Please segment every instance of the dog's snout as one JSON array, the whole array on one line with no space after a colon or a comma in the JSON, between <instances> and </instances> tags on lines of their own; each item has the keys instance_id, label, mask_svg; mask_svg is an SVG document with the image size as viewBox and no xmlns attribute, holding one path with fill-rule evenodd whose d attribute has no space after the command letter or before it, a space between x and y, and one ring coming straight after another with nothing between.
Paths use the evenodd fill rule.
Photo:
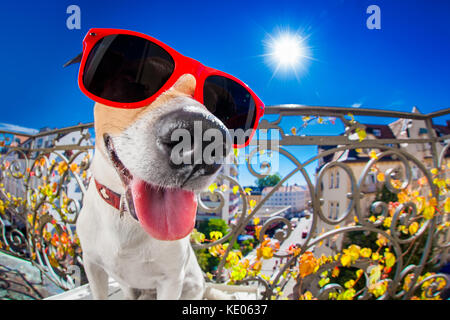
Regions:
<instances>
[{"instance_id":1,"label":"dog's snout","mask_svg":"<svg viewBox=\"0 0 450 320\"><path fill-rule=\"evenodd\" d=\"M171 167L180 170L189 177L194 177L202 175L209 175L213 174L219 170L225 158L231 149L231 138L227 129L219 120L212 115L202 112L184 108L184 109L171 112L162 116L159 120L156 126L157 147L162 155L167 158Z\"/></svg>"}]
</instances>

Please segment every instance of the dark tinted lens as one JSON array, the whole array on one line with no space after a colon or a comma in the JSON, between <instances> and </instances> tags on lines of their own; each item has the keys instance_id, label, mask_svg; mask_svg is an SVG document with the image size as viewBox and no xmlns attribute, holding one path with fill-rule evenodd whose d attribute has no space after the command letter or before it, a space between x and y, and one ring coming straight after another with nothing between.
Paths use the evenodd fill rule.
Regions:
<instances>
[{"instance_id":1,"label":"dark tinted lens","mask_svg":"<svg viewBox=\"0 0 450 320\"><path fill-rule=\"evenodd\" d=\"M234 144L243 144L248 138L256 118L256 112L255 101L247 89L238 83L230 79L220 76L210 76L205 80L204 89L204 104L210 112L214 114L218 118L226 125L228 129L234 129Z\"/></svg>"},{"instance_id":2,"label":"dark tinted lens","mask_svg":"<svg viewBox=\"0 0 450 320\"><path fill-rule=\"evenodd\" d=\"M93 94L107 100L123 103L130 103L145 100L157 92L169 78L173 72L174 68L174 62L171 56L163 49L157 45L145 39L139 37L128 35L111 35L103 38L97 42L87 58L84 70L83 79L83 83L86 89Z\"/></svg>"}]
</instances>

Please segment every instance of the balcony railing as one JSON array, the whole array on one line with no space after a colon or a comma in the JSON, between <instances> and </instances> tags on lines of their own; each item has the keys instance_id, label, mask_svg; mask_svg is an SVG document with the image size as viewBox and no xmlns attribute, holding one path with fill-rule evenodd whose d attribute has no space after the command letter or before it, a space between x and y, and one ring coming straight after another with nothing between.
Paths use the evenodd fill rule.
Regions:
<instances>
[{"instance_id":1,"label":"balcony railing","mask_svg":"<svg viewBox=\"0 0 450 320\"><path fill-rule=\"evenodd\" d=\"M450 130L433 122L450 115L450 109L427 114L368 109L283 105L267 107L265 119L259 124L259 132L276 132L276 138L254 139L243 162L251 175L258 179L274 173L281 164L284 174L272 190L258 200L249 200L251 192L242 186L238 178L221 174L216 183L201 195L210 198L215 207L208 207L208 202L199 201L199 208L204 212L221 212L231 192L241 198L238 214L229 217L228 232L202 235L195 230L191 237L194 250L220 258L217 267L204 273L208 281L235 285L248 284L261 286L261 299L392 299L439 298L448 286L447 275L438 271L449 261L449 226L448 217L450 202L448 197L450 152L449 148ZM29 135L2 131L0 169L0 251L28 260L49 280L64 290L70 290L85 282L80 244L76 234L75 225L90 176L89 168L93 155L93 123ZM260 223L257 212L264 210L264 203L283 186L299 175L309 199L305 210L295 221L281 215L276 215ZM323 135L303 134L310 126L342 126L343 134ZM238 237L250 233L257 243L244 255ZM299 147L318 148L303 160ZM377 128L361 121L368 116L372 122L391 124ZM339 183L335 179L339 170ZM9 281L1 278L0 283Z\"/></svg>"}]
</instances>

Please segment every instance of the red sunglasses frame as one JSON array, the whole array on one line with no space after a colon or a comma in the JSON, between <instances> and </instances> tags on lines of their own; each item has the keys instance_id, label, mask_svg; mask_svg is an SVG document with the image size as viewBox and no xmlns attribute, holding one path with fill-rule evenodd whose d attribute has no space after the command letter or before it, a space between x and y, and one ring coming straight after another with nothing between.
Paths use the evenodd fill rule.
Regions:
<instances>
[{"instance_id":1,"label":"red sunglasses frame","mask_svg":"<svg viewBox=\"0 0 450 320\"><path fill-rule=\"evenodd\" d=\"M203 98L203 89L206 78L213 75L222 76L238 83L248 90L255 102L256 115L251 134L244 144L238 145L232 145L236 148L246 147L252 138L260 120L264 113L264 104L258 97L244 82L233 76L218 70L208 67L193 59L182 55L167 45L156 39L145 34L133 31L119 29L99 28L93 28L88 31L83 41L83 50L78 77L78 84L82 92L91 99L108 106L125 109L134 109L147 106L157 99L156 98L173 86L180 77L185 74L190 74L194 76L197 82L193 98L202 104L204 103ZM162 48L171 56L174 61L174 69L172 74L163 86L154 94L145 100L129 103L123 103L111 101L97 96L88 91L83 84L83 74L87 58L92 49L98 41L106 36L115 34L130 35L143 38L154 43Z\"/></svg>"}]
</instances>

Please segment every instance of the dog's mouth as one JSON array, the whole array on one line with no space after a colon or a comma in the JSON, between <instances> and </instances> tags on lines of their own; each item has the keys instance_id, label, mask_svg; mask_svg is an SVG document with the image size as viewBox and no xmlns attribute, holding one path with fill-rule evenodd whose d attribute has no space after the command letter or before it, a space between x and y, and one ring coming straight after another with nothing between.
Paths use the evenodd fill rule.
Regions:
<instances>
[{"instance_id":1,"label":"dog's mouth","mask_svg":"<svg viewBox=\"0 0 450 320\"><path fill-rule=\"evenodd\" d=\"M197 201L194 192L180 188L166 187L152 184L137 177L132 175L131 173L120 160L115 150L111 137L105 134L104 140L109 156L125 187L125 194L127 210L141 225L148 234L159 240L177 240L188 236L194 228L197 208Z\"/></svg>"}]
</instances>

